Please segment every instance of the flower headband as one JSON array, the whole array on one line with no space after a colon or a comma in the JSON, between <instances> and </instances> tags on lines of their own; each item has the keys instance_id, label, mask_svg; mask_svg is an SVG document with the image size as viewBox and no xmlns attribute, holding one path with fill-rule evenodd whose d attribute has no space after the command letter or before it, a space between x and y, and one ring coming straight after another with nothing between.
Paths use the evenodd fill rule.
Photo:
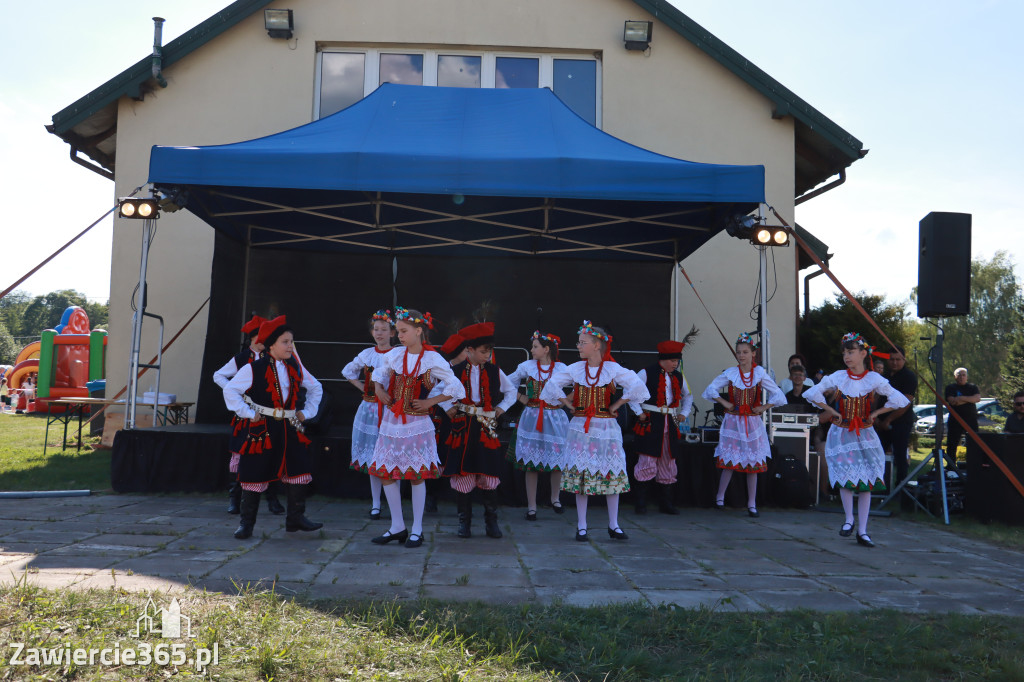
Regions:
<instances>
[{"instance_id":1,"label":"flower headband","mask_svg":"<svg viewBox=\"0 0 1024 682\"><path fill-rule=\"evenodd\" d=\"M744 332L739 335L736 340L735 345L743 344L747 344L756 349L758 348L758 344L754 342L752 336L748 333Z\"/></svg>"},{"instance_id":2,"label":"flower headband","mask_svg":"<svg viewBox=\"0 0 1024 682\"><path fill-rule=\"evenodd\" d=\"M590 320L584 320L582 324L577 331L578 334L586 334L605 341L607 343L611 343L613 337L609 334L603 331L597 331Z\"/></svg>"},{"instance_id":3,"label":"flower headband","mask_svg":"<svg viewBox=\"0 0 1024 682\"><path fill-rule=\"evenodd\" d=\"M394 321L391 316L391 311L388 309L382 309L374 313L372 317L372 321L383 321L388 323L389 325L394 326Z\"/></svg>"},{"instance_id":4,"label":"flower headband","mask_svg":"<svg viewBox=\"0 0 1024 682\"><path fill-rule=\"evenodd\" d=\"M870 351L873 349L864 338L862 335L858 333L851 332L846 334L842 338L842 345L849 343L854 343L859 348Z\"/></svg>"},{"instance_id":5,"label":"flower headband","mask_svg":"<svg viewBox=\"0 0 1024 682\"><path fill-rule=\"evenodd\" d=\"M404 321L411 324L421 324L432 330L433 328L432 315L428 312L424 313L422 318L417 317L413 317L409 310L403 307L396 307L395 312L395 319Z\"/></svg>"},{"instance_id":6,"label":"flower headband","mask_svg":"<svg viewBox=\"0 0 1024 682\"><path fill-rule=\"evenodd\" d=\"M533 340L544 340L552 342L557 346L560 346L561 341L559 337L553 334L541 334L540 330L535 330L531 338Z\"/></svg>"}]
</instances>

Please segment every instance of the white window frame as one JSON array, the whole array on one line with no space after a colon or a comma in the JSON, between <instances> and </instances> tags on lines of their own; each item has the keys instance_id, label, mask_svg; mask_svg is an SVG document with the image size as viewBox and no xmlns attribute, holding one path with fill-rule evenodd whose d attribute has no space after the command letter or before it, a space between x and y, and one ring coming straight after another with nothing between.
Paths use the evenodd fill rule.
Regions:
<instances>
[{"instance_id":1,"label":"white window frame","mask_svg":"<svg viewBox=\"0 0 1024 682\"><path fill-rule=\"evenodd\" d=\"M414 54L423 56L423 86L437 86L437 57L443 55L481 57L481 88L494 88L496 72L496 61L498 57L539 59L538 87L553 89L553 65L555 59L580 60L596 62L595 75L596 80L595 127L602 128L603 75L601 57L593 52L568 52L562 53L518 52L505 50L425 49L398 45L394 46L369 48L354 46L335 46L319 48L316 60L312 120L319 120L322 73L322 54L327 53L351 53L364 55L364 99L379 86L380 69L379 62L381 54Z\"/></svg>"}]
</instances>

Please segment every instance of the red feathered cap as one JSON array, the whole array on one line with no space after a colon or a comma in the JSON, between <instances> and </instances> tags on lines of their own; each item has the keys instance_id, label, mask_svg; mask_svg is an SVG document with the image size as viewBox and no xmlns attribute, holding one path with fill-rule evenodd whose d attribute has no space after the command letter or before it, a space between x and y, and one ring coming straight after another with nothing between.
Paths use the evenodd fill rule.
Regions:
<instances>
[{"instance_id":1,"label":"red feathered cap","mask_svg":"<svg viewBox=\"0 0 1024 682\"><path fill-rule=\"evenodd\" d=\"M471 325L460 330L458 334L464 339L467 346L471 347L475 347L489 343L493 343L495 330L494 322L484 322Z\"/></svg>"},{"instance_id":2,"label":"red feathered cap","mask_svg":"<svg viewBox=\"0 0 1024 682\"><path fill-rule=\"evenodd\" d=\"M244 334L251 336L254 332L258 331L260 327L266 320L260 316L256 315L249 321L242 326L241 331Z\"/></svg>"},{"instance_id":3,"label":"red feathered cap","mask_svg":"<svg viewBox=\"0 0 1024 682\"><path fill-rule=\"evenodd\" d=\"M657 345L657 350L659 354L659 359L681 359L681 354L685 344L677 341L668 340L662 342Z\"/></svg>"},{"instance_id":4,"label":"red feathered cap","mask_svg":"<svg viewBox=\"0 0 1024 682\"><path fill-rule=\"evenodd\" d=\"M439 350L441 354L447 358L455 357L465 346L466 342L464 338L458 334L453 334L446 340Z\"/></svg>"},{"instance_id":5,"label":"red feathered cap","mask_svg":"<svg viewBox=\"0 0 1024 682\"><path fill-rule=\"evenodd\" d=\"M286 326L286 316L282 315L271 320L263 322L259 328L259 333L257 339L257 343L265 343L271 334L281 327Z\"/></svg>"}]
</instances>

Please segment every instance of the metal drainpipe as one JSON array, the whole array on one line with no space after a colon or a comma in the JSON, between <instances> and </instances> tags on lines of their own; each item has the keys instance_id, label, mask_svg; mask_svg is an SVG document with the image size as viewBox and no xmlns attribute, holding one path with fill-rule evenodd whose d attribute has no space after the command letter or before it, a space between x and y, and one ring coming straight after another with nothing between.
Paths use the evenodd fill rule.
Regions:
<instances>
[{"instance_id":1,"label":"metal drainpipe","mask_svg":"<svg viewBox=\"0 0 1024 682\"><path fill-rule=\"evenodd\" d=\"M153 77L161 87L166 88L168 84L162 73L162 25L165 19L158 17L153 17L154 25L154 39L152 59L152 73Z\"/></svg>"},{"instance_id":2,"label":"metal drainpipe","mask_svg":"<svg viewBox=\"0 0 1024 682\"><path fill-rule=\"evenodd\" d=\"M819 268L819 270L804 277L804 302L805 306L804 311L804 318L808 314L810 305L809 288L809 280L820 275L824 274L824 271ZM827 262L823 261L826 264L827 266Z\"/></svg>"},{"instance_id":3,"label":"metal drainpipe","mask_svg":"<svg viewBox=\"0 0 1024 682\"><path fill-rule=\"evenodd\" d=\"M835 188L846 182L846 173L845 168L839 170L839 178L836 180L820 188L800 196L794 200L794 207ZM804 302L805 304L804 313L805 318L809 310L809 280L825 273L820 269L817 271L804 277ZM825 264L828 264L826 259Z\"/></svg>"}]
</instances>

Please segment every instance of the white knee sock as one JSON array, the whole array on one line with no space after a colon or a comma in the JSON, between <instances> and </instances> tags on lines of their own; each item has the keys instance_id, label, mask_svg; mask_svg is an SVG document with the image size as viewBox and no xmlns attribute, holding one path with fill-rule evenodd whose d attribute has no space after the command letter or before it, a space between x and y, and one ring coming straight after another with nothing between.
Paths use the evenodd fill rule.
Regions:
<instances>
[{"instance_id":1,"label":"white knee sock","mask_svg":"<svg viewBox=\"0 0 1024 682\"><path fill-rule=\"evenodd\" d=\"M748 508L752 507L756 509L757 473L748 473L747 476L748 504Z\"/></svg>"},{"instance_id":2,"label":"white knee sock","mask_svg":"<svg viewBox=\"0 0 1024 682\"><path fill-rule=\"evenodd\" d=\"M619 494L611 494L606 496L606 501L608 512L608 527L613 530L619 527L617 519L619 504Z\"/></svg>"},{"instance_id":3,"label":"white knee sock","mask_svg":"<svg viewBox=\"0 0 1024 682\"><path fill-rule=\"evenodd\" d=\"M587 530L587 495L577 494L576 497L576 504L578 516L578 530Z\"/></svg>"},{"instance_id":4,"label":"white knee sock","mask_svg":"<svg viewBox=\"0 0 1024 682\"><path fill-rule=\"evenodd\" d=\"M853 500L853 491L847 488L843 487L840 490L840 496L845 515L845 523L852 526L854 523Z\"/></svg>"},{"instance_id":5,"label":"white knee sock","mask_svg":"<svg viewBox=\"0 0 1024 682\"><path fill-rule=\"evenodd\" d=\"M552 471L550 479L551 495L551 500L552 504L556 503L560 501L560 487L562 476L561 471Z\"/></svg>"},{"instance_id":6,"label":"white knee sock","mask_svg":"<svg viewBox=\"0 0 1024 682\"><path fill-rule=\"evenodd\" d=\"M731 480L732 474L733 473L731 469L722 469L719 487L716 499L716 502L721 500L724 501L726 491Z\"/></svg>"},{"instance_id":7,"label":"white knee sock","mask_svg":"<svg viewBox=\"0 0 1024 682\"><path fill-rule=\"evenodd\" d=\"M871 500L871 496L870 492L861 492L858 496L858 534L863 535L867 535L867 527L870 509Z\"/></svg>"},{"instance_id":8,"label":"white knee sock","mask_svg":"<svg viewBox=\"0 0 1024 682\"><path fill-rule=\"evenodd\" d=\"M381 509L381 492L383 484L380 478L370 475L370 484L372 503L372 509Z\"/></svg>"},{"instance_id":9,"label":"white knee sock","mask_svg":"<svg viewBox=\"0 0 1024 682\"><path fill-rule=\"evenodd\" d=\"M411 533L422 536L423 526L423 521L426 493L426 487L424 483L420 483L411 485L412 498L413 520Z\"/></svg>"},{"instance_id":10,"label":"white knee sock","mask_svg":"<svg viewBox=\"0 0 1024 682\"><path fill-rule=\"evenodd\" d=\"M401 502L400 483L396 482L385 486L384 484L383 489L391 514L391 525L389 530L392 534L396 534L406 529L404 521Z\"/></svg>"}]
</instances>

